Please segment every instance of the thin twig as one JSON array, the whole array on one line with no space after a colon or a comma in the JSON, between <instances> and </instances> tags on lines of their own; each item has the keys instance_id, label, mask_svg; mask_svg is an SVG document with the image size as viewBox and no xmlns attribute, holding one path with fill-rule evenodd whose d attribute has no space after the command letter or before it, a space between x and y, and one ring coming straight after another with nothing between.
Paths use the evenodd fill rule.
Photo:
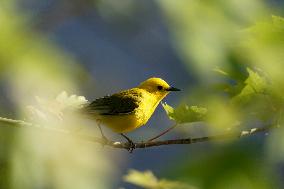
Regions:
<instances>
[{"instance_id":1,"label":"thin twig","mask_svg":"<svg viewBox=\"0 0 284 189\"><path fill-rule=\"evenodd\" d=\"M178 124L176 122L173 126L167 129L158 135L148 140L148 142L152 141L162 136L170 131L175 128Z\"/></svg>"},{"instance_id":2,"label":"thin twig","mask_svg":"<svg viewBox=\"0 0 284 189\"><path fill-rule=\"evenodd\" d=\"M190 144L203 142L210 141L218 141L222 140L239 138L253 135L259 133L267 132L271 129L280 126L278 125L269 125L264 127L259 128L255 128L239 132L227 132L223 134L202 137L192 138L186 138L170 140L158 141L154 141L140 142L134 143L135 148L147 148L157 146L167 145L180 144ZM67 135L78 138L85 141L91 142L98 143L115 148L126 149L128 150L132 145L128 142L117 142L100 138L93 136L84 134L80 134L60 129L56 129L48 127L45 127L34 124L20 120L16 120L4 118L0 117L0 123L5 123L0 126L11 126L19 128L25 127L28 128L34 128L41 129L46 131L50 131Z\"/></svg>"}]
</instances>

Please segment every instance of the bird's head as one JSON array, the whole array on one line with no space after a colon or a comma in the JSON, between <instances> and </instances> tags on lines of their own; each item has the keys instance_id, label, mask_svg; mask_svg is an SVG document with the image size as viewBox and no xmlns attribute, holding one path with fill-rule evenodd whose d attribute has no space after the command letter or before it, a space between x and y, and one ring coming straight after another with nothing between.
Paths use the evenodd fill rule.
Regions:
<instances>
[{"instance_id":1,"label":"bird's head","mask_svg":"<svg viewBox=\"0 0 284 189\"><path fill-rule=\"evenodd\" d=\"M179 91L181 90L173 87L172 87L166 82L163 79L159 78L150 78L140 84L138 87L138 88L143 89L147 91L152 94L153 94L160 100L162 100L169 92L174 91Z\"/></svg>"}]
</instances>

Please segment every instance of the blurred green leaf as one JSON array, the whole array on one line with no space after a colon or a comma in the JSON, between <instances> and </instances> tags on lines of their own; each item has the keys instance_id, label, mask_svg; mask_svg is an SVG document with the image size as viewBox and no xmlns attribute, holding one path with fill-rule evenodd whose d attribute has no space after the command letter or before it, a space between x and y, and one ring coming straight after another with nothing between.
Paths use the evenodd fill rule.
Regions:
<instances>
[{"instance_id":1,"label":"blurred green leaf","mask_svg":"<svg viewBox=\"0 0 284 189\"><path fill-rule=\"evenodd\" d=\"M240 92L244 87L245 85L243 81L247 78L247 74L246 74L244 66L240 64L237 60L234 60L235 62L228 65L226 69L217 67L212 71L218 74L216 75L222 77L218 77L217 76L218 80L217 82L213 84L216 93L217 92L225 92L229 97L233 97L240 93ZM233 59L237 59L237 58L233 56L238 56L233 54L230 55L232 60Z\"/></svg>"},{"instance_id":2,"label":"blurred green leaf","mask_svg":"<svg viewBox=\"0 0 284 189\"><path fill-rule=\"evenodd\" d=\"M275 46L277 44L283 45L284 35L284 18L283 18L279 16L275 16L273 15L269 21L261 22L256 23L255 25L249 28L248 29L249 33L254 35L253 37L251 36L252 39L255 39L260 42L266 42L270 43L273 42Z\"/></svg>"},{"instance_id":3,"label":"blurred green leaf","mask_svg":"<svg viewBox=\"0 0 284 189\"><path fill-rule=\"evenodd\" d=\"M180 164L174 168L169 170L170 174L173 175L173 179L178 178L190 183L194 183L194 186L205 189L242 189L240 188L249 189L263 189L278 188L275 179L275 173L269 171L273 168L265 161L264 150L264 145L257 140L243 139L244 140L239 140L234 143L230 143L213 146L209 149L205 150L195 151L195 153L189 153L183 157L179 157ZM200 149L198 145L197 149Z\"/></svg>"},{"instance_id":4,"label":"blurred green leaf","mask_svg":"<svg viewBox=\"0 0 284 189\"><path fill-rule=\"evenodd\" d=\"M142 172L135 170L130 170L128 174L124 176L124 179L125 181L141 187L143 188L152 189L193 189L196 187L193 187L184 183L178 181L174 181L165 179L159 179L150 171L146 171Z\"/></svg>"},{"instance_id":5,"label":"blurred green leaf","mask_svg":"<svg viewBox=\"0 0 284 189\"><path fill-rule=\"evenodd\" d=\"M244 82L245 85L241 92L236 96L232 99L233 103L244 103L248 102L251 98L258 94L264 94L266 91L268 87L268 83L266 78L262 76L257 72L252 70L249 68L247 68L248 76L246 80Z\"/></svg>"},{"instance_id":6,"label":"blurred green leaf","mask_svg":"<svg viewBox=\"0 0 284 189\"><path fill-rule=\"evenodd\" d=\"M36 99L37 104L27 106L27 118L34 122L51 122L51 120L57 121L61 121L68 118L67 114L72 112L74 113L87 104L88 102L84 96L70 95L65 91L64 91L57 95L55 99L48 99L36 96L35 101Z\"/></svg>"},{"instance_id":7,"label":"blurred green leaf","mask_svg":"<svg viewBox=\"0 0 284 189\"><path fill-rule=\"evenodd\" d=\"M245 82L246 86L247 85L244 89L245 90L249 90L250 92L250 89L246 89L246 87L253 89L255 92L256 93L263 93L265 90L267 86L267 82L265 78L261 76L256 72L255 72L249 68L247 68L247 72L248 70L249 75L246 81Z\"/></svg>"},{"instance_id":8,"label":"blurred green leaf","mask_svg":"<svg viewBox=\"0 0 284 189\"><path fill-rule=\"evenodd\" d=\"M203 121L207 114L207 109L202 107L194 106L182 105L175 109L169 105L165 103L162 103L162 105L167 114L170 119L174 120L178 123L187 123L194 122Z\"/></svg>"}]
</instances>

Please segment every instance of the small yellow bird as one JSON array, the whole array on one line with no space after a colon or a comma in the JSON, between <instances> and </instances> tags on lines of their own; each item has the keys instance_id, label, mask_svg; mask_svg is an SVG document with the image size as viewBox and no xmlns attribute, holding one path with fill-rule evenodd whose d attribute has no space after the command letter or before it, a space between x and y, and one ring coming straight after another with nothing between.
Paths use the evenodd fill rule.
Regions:
<instances>
[{"instance_id":1,"label":"small yellow bird","mask_svg":"<svg viewBox=\"0 0 284 189\"><path fill-rule=\"evenodd\" d=\"M107 96L97 99L85 107L84 108L83 112L93 119L97 121L100 128L100 123L110 128L115 132L119 133L127 139L131 143L133 142L127 137L123 133L131 131L145 125L154 112L160 101L171 91L180 91L179 89L172 87L168 84L161 78L149 78L138 86L134 88L122 91L109 96ZM105 136L102 134L103 138Z\"/></svg>"}]
</instances>

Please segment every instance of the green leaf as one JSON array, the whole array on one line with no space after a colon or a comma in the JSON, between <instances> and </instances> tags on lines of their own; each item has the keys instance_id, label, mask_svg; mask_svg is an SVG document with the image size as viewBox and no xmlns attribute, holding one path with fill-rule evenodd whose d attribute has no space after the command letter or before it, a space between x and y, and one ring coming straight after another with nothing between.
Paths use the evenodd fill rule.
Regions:
<instances>
[{"instance_id":1,"label":"green leaf","mask_svg":"<svg viewBox=\"0 0 284 189\"><path fill-rule=\"evenodd\" d=\"M125 181L141 187L143 188L152 189L192 189L196 188L184 183L178 181L175 181L163 179L159 179L150 171L146 171L142 172L135 170L130 170L127 175L123 176Z\"/></svg>"},{"instance_id":2,"label":"green leaf","mask_svg":"<svg viewBox=\"0 0 284 189\"><path fill-rule=\"evenodd\" d=\"M174 108L169 105L165 103L162 103L162 105L163 107L170 119L174 119Z\"/></svg>"},{"instance_id":3,"label":"green leaf","mask_svg":"<svg viewBox=\"0 0 284 189\"><path fill-rule=\"evenodd\" d=\"M207 114L207 108L206 108L195 106L182 105L175 109L169 105L165 103L162 103L162 105L166 112L169 118L176 121L178 123L187 123L194 122L203 121Z\"/></svg>"},{"instance_id":4,"label":"green leaf","mask_svg":"<svg viewBox=\"0 0 284 189\"><path fill-rule=\"evenodd\" d=\"M272 19L273 23L276 27L278 27L282 29L284 29L284 18L279 16L272 15Z\"/></svg>"},{"instance_id":5,"label":"green leaf","mask_svg":"<svg viewBox=\"0 0 284 189\"><path fill-rule=\"evenodd\" d=\"M260 45L259 42L260 42L266 45L272 45L273 48L277 44L281 46L283 45L284 35L284 18L277 16L272 16L271 20L256 23L255 25L251 27L246 30L248 32L249 36L249 41L257 44Z\"/></svg>"},{"instance_id":6,"label":"green leaf","mask_svg":"<svg viewBox=\"0 0 284 189\"><path fill-rule=\"evenodd\" d=\"M268 87L268 83L266 78L262 76L257 72L254 71L249 68L247 68L248 76L246 80L244 81L245 85L241 92L231 100L234 102L242 102L246 103L247 102L256 95L259 94L264 94L266 91Z\"/></svg>"},{"instance_id":7,"label":"green leaf","mask_svg":"<svg viewBox=\"0 0 284 189\"><path fill-rule=\"evenodd\" d=\"M246 81L245 80L246 87L248 87L252 88L255 92L256 93L264 93L266 88L267 88L267 82L265 78L261 76L256 72L255 72L249 68L247 68L247 73L248 71L249 75Z\"/></svg>"}]
</instances>

